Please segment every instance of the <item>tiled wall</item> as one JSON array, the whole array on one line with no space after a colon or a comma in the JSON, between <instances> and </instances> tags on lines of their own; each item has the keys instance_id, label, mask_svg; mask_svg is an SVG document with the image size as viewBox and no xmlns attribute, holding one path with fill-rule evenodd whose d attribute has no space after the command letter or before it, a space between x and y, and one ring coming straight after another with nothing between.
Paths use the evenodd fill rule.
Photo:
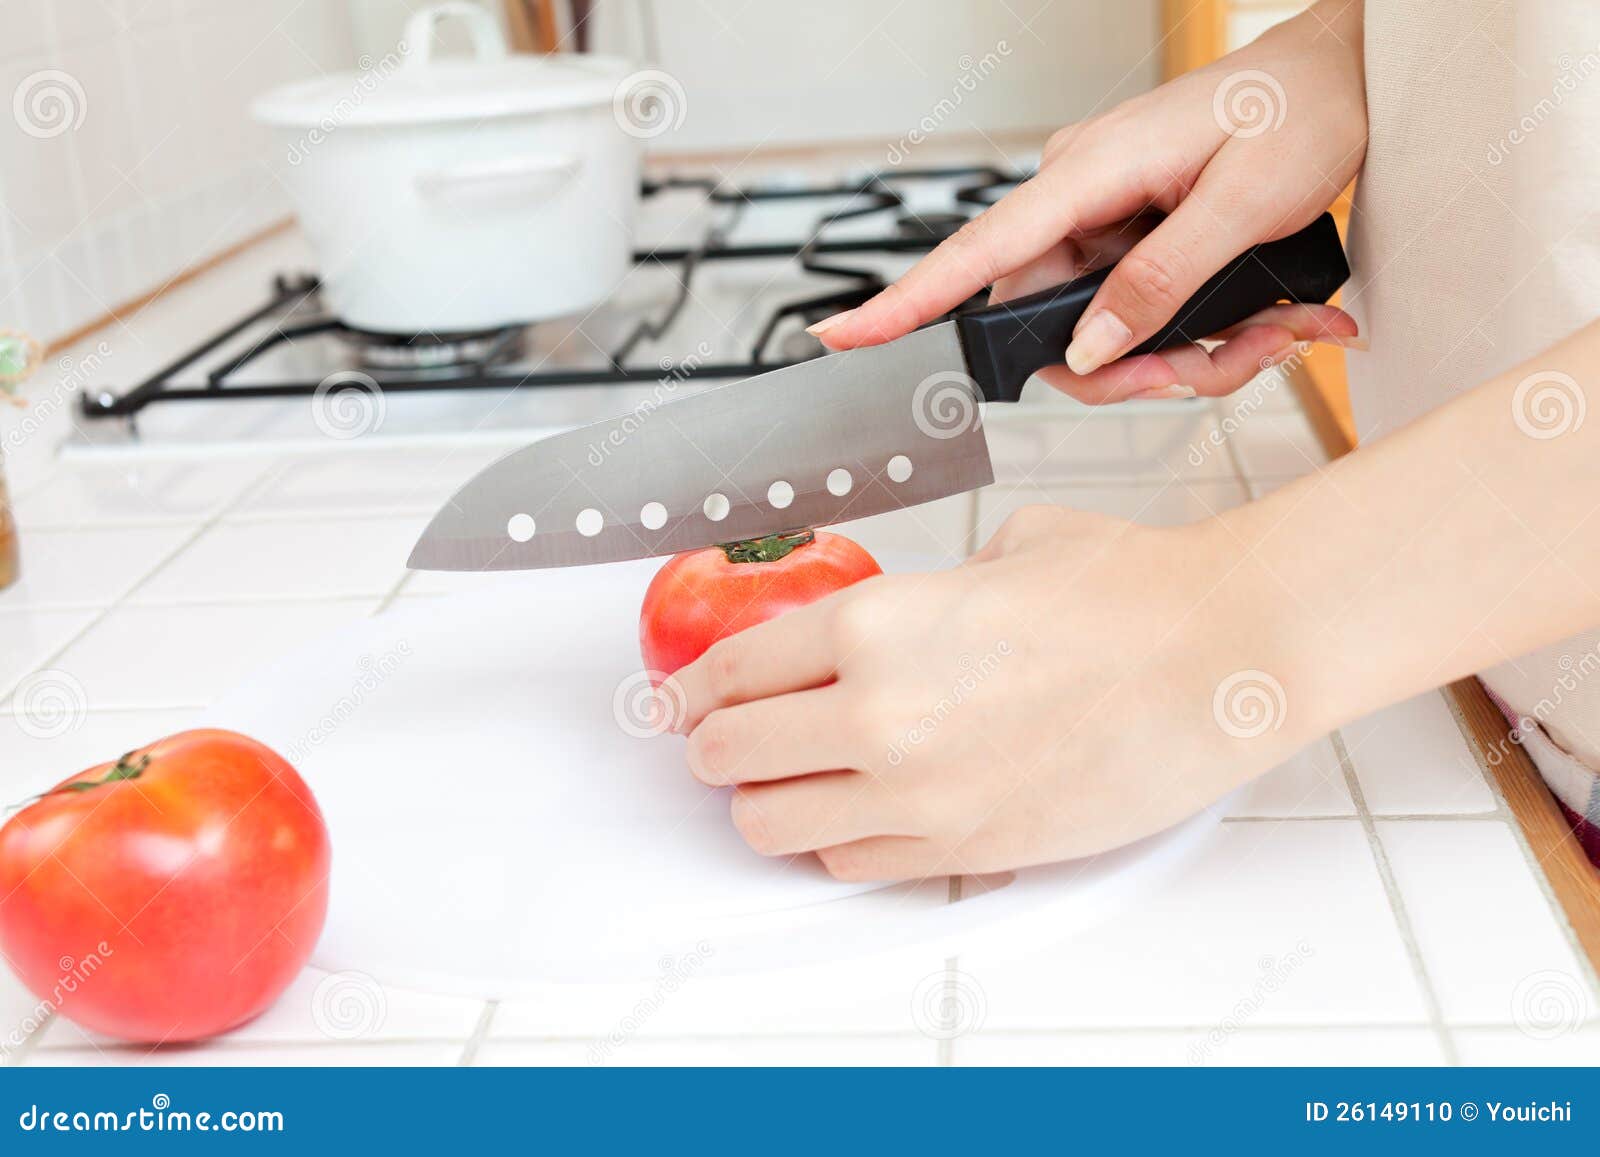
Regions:
<instances>
[{"instance_id":1,"label":"tiled wall","mask_svg":"<svg viewBox=\"0 0 1600 1157\"><path fill-rule=\"evenodd\" d=\"M182 269L262 228L288 212L286 199L261 162L267 144L244 111L255 94L286 81L353 66L346 5L321 0L0 0L0 328L22 329L47 342L160 285Z\"/></svg>"}]
</instances>

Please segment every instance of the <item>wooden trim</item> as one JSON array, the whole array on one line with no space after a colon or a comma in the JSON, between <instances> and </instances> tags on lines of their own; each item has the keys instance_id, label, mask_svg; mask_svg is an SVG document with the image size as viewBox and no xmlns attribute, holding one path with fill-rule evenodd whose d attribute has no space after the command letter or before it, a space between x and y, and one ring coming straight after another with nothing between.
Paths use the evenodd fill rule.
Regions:
<instances>
[{"instance_id":1,"label":"wooden trim","mask_svg":"<svg viewBox=\"0 0 1600 1157\"><path fill-rule=\"evenodd\" d=\"M50 342L46 349L47 356L73 345L115 321L125 314L136 313L157 299L262 242L290 228L294 221L293 216L287 216L190 266L186 267L160 285L141 295L118 305Z\"/></svg>"},{"instance_id":2,"label":"wooden trim","mask_svg":"<svg viewBox=\"0 0 1600 1157\"><path fill-rule=\"evenodd\" d=\"M1477 678L1466 678L1447 687L1464 732L1475 748L1479 763L1498 788L1565 915L1579 945L1595 969L1600 972L1600 871L1592 864L1555 799L1523 747L1512 739L1510 726ZM1292 376L1296 392L1327 455L1338 458L1356 447L1356 435L1341 422L1307 366L1307 372Z\"/></svg>"},{"instance_id":3,"label":"wooden trim","mask_svg":"<svg viewBox=\"0 0 1600 1157\"><path fill-rule=\"evenodd\" d=\"M1162 0L1162 63L1163 79L1168 80L1214 61L1226 53L1226 31L1227 5L1220 0Z\"/></svg>"},{"instance_id":4,"label":"wooden trim","mask_svg":"<svg viewBox=\"0 0 1600 1157\"><path fill-rule=\"evenodd\" d=\"M1478 748L1480 763L1496 783L1568 919L1578 943L1595 968L1600 970L1600 873L1590 861L1560 807L1521 746L1512 740L1508 722L1477 679L1467 678L1449 686L1464 727Z\"/></svg>"},{"instance_id":5,"label":"wooden trim","mask_svg":"<svg viewBox=\"0 0 1600 1157\"><path fill-rule=\"evenodd\" d=\"M1306 355L1300 372L1291 376L1291 381L1301 406L1326 454L1331 458L1342 456L1356 445L1357 438L1344 387L1343 349L1335 346L1317 345Z\"/></svg>"}]
</instances>

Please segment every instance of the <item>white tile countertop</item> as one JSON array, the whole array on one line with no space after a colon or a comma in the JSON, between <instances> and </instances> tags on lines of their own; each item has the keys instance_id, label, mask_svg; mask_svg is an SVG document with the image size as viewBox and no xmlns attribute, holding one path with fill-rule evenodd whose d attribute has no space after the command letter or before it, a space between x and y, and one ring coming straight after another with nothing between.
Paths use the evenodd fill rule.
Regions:
<instances>
[{"instance_id":1,"label":"white tile countertop","mask_svg":"<svg viewBox=\"0 0 1600 1157\"><path fill-rule=\"evenodd\" d=\"M307 971L263 1018L207 1045L155 1049L117 1045L50 1015L0 967L0 1037L6 1064L969 1064L1600 1063L1600 991L1504 802L1482 772L1443 694L1431 692L1327 736L1232 799L1216 833L1182 872L1093 928L1022 952L979 946L952 959L918 953L767 975L692 977L680 985L552 985L546 994L497 1003L408 991L371 976ZM23 546L24 581L0 595L0 798L18 799L110 754L178 729L246 671L340 623L455 589L474 576L410 575L402 568L408 545L440 499L507 444L439 438L288 453L269 445L207 454L55 453L72 406L7 451ZM998 481L983 491L842 528L870 549L963 558L1017 505L1048 500L1164 524L1204 517L1324 463L1290 389L1277 389L1215 452L1193 455L1227 413L1228 402L1143 404L1093 411L1039 396L989 420ZM123 382L256 296L267 272L301 259L289 236L265 245L63 356L77 359L105 340L105 377ZM10 709L19 682L48 669L72 673L88 708L75 730L50 740L29 737ZM931 984L960 1010L958 1034L922 1032L914 1006ZM617 408L614 395L597 396L595 417Z\"/></svg>"}]
</instances>

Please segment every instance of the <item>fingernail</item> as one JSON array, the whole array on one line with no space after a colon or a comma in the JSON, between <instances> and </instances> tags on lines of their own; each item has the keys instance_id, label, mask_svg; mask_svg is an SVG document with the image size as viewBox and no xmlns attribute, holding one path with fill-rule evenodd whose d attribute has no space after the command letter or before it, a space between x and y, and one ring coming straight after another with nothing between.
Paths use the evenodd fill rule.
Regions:
<instances>
[{"instance_id":1,"label":"fingernail","mask_svg":"<svg viewBox=\"0 0 1600 1157\"><path fill-rule=\"evenodd\" d=\"M1173 384L1164 386L1151 388L1129 395L1129 400L1172 400L1193 398L1197 396L1196 390L1190 386L1179 384Z\"/></svg>"},{"instance_id":2,"label":"fingernail","mask_svg":"<svg viewBox=\"0 0 1600 1157\"><path fill-rule=\"evenodd\" d=\"M724 777L699 764L693 757L693 748L691 744L689 757L687 760L691 773L695 779L710 787L728 786L728 780Z\"/></svg>"},{"instance_id":3,"label":"fingernail","mask_svg":"<svg viewBox=\"0 0 1600 1157\"><path fill-rule=\"evenodd\" d=\"M806 332L814 336L818 336L832 329L853 315L858 310L850 309L830 316L806 328Z\"/></svg>"},{"instance_id":4,"label":"fingernail","mask_svg":"<svg viewBox=\"0 0 1600 1157\"><path fill-rule=\"evenodd\" d=\"M671 733L677 730L680 722L674 717L669 699L659 687L651 690L649 703L646 709L646 717L649 726L660 733Z\"/></svg>"},{"instance_id":5,"label":"fingernail","mask_svg":"<svg viewBox=\"0 0 1600 1157\"><path fill-rule=\"evenodd\" d=\"M1370 342L1359 334L1346 337L1329 336L1320 339L1340 347L1364 352L1370 350Z\"/></svg>"},{"instance_id":6,"label":"fingernail","mask_svg":"<svg viewBox=\"0 0 1600 1157\"><path fill-rule=\"evenodd\" d=\"M661 734L684 734L687 720L686 704L681 685L674 679L669 677L650 689L648 701L643 705L647 724Z\"/></svg>"},{"instance_id":7,"label":"fingernail","mask_svg":"<svg viewBox=\"0 0 1600 1157\"><path fill-rule=\"evenodd\" d=\"M1132 344L1132 333L1128 326L1112 312L1101 309L1090 316L1069 344L1065 354L1066 363L1073 372L1080 375L1087 374L1116 358Z\"/></svg>"}]
</instances>

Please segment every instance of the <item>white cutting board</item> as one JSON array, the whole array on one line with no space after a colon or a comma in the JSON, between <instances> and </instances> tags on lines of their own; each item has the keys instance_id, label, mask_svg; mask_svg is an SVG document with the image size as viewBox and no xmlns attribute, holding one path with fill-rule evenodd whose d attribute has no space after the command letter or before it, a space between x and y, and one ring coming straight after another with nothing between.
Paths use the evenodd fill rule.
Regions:
<instances>
[{"instance_id":1,"label":"white cutting board","mask_svg":"<svg viewBox=\"0 0 1600 1157\"><path fill-rule=\"evenodd\" d=\"M718 970L784 967L971 931L1041 906L1071 901L1083 917L1174 862L1206 821L1106 857L1017 874L980 900L951 905L945 884L891 888L833 882L812 856L768 859L749 851L728 822L726 790L705 789L684 768L682 737L649 735L636 718L642 683L636 615L657 559L639 563L485 576L480 590L453 597L402 599L377 617L359 620L249 678L208 711L206 722L250 734L288 757L311 786L327 819L334 853L330 915L313 962L329 970L359 969L398 984L495 998L549 982L654 976L662 953L715 940ZM932 569L913 560L885 560L888 570Z\"/></svg>"}]
</instances>

